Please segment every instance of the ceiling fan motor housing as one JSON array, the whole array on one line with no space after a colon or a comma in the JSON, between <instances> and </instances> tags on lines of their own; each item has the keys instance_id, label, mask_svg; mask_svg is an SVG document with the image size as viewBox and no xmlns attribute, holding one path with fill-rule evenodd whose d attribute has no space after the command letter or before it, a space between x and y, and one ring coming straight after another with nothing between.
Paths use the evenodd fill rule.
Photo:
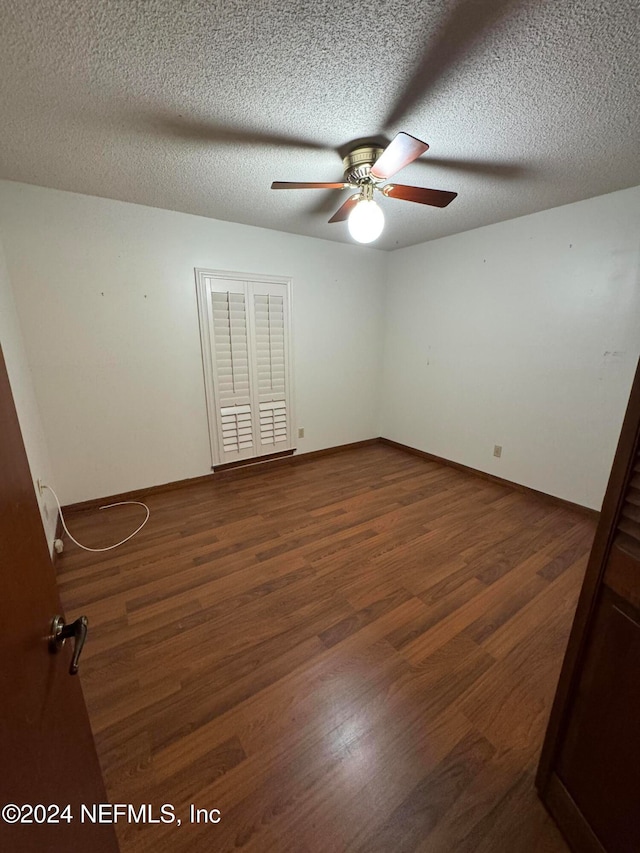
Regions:
<instances>
[{"instance_id":1,"label":"ceiling fan motor housing","mask_svg":"<svg viewBox=\"0 0 640 853\"><path fill-rule=\"evenodd\" d=\"M383 152L383 149L377 146L360 146L347 154L343 159L344 177L346 183L358 183L369 179L370 169Z\"/></svg>"}]
</instances>

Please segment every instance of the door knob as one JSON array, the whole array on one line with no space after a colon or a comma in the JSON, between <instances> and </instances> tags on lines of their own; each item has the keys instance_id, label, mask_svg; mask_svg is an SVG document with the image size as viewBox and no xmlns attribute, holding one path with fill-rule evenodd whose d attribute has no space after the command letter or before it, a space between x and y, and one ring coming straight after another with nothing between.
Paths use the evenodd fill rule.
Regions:
<instances>
[{"instance_id":1,"label":"door knob","mask_svg":"<svg viewBox=\"0 0 640 853\"><path fill-rule=\"evenodd\" d=\"M77 674L80 656L86 640L88 625L88 621L86 616L81 616L72 623L66 624L63 615L57 615L53 620L51 627L51 633L49 639L49 644L51 652L58 652L63 646L66 640L70 638L75 638L75 642L73 654L69 670L71 675Z\"/></svg>"}]
</instances>

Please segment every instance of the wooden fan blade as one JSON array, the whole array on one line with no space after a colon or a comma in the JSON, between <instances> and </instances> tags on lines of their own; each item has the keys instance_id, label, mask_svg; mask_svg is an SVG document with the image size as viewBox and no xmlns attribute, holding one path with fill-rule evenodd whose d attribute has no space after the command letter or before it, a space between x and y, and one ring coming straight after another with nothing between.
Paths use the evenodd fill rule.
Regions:
<instances>
[{"instance_id":1,"label":"wooden fan blade","mask_svg":"<svg viewBox=\"0 0 640 853\"><path fill-rule=\"evenodd\" d=\"M371 174L374 178L385 180L391 177L404 167L416 159L429 148L428 144L404 132L399 132L387 147L371 169Z\"/></svg>"},{"instance_id":2,"label":"wooden fan blade","mask_svg":"<svg viewBox=\"0 0 640 853\"><path fill-rule=\"evenodd\" d=\"M360 194L354 194L339 208L329 221L329 223L344 221L346 220L351 212L358 202L360 198Z\"/></svg>"},{"instance_id":3,"label":"wooden fan blade","mask_svg":"<svg viewBox=\"0 0 640 853\"><path fill-rule=\"evenodd\" d=\"M456 192L445 191L412 186L396 184L388 184L381 189L385 196L433 206L441 208L445 207L458 196Z\"/></svg>"},{"instance_id":4,"label":"wooden fan blade","mask_svg":"<svg viewBox=\"0 0 640 853\"><path fill-rule=\"evenodd\" d=\"M308 189L312 188L317 189L344 189L350 185L343 182L337 183L299 182L276 182L272 182L271 189L299 189L304 188Z\"/></svg>"}]
</instances>

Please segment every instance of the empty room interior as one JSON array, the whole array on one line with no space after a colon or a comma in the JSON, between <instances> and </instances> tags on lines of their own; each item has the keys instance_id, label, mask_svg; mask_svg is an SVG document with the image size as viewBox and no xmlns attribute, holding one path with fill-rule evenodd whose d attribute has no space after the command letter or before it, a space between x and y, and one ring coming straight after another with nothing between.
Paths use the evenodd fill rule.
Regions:
<instances>
[{"instance_id":1,"label":"empty room interior","mask_svg":"<svg viewBox=\"0 0 640 853\"><path fill-rule=\"evenodd\" d=\"M365 4L121 0L0 1L0 298L3 579L4 702L0 837L6 850L182 851L452 853L638 853L640 832L632 812L639 794L640 488L638 356L640 352L640 8L635 0L578 0L569 4L514 0Z\"/></svg>"}]
</instances>

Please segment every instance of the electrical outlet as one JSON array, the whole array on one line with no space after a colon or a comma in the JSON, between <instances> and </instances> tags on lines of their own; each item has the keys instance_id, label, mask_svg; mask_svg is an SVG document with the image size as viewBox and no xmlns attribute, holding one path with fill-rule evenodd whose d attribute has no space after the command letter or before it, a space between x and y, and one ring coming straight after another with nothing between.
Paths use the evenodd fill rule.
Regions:
<instances>
[{"instance_id":1,"label":"electrical outlet","mask_svg":"<svg viewBox=\"0 0 640 853\"><path fill-rule=\"evenodd\" d=\"M37 479L36 483L37 485L38 491L41 496L43 495L43 484L41 480Z\"/></svg>"},{"instance_id":2,"label":"electrical outlet","mask_svg":"<svg viewBox=\"0 0 640 853\"><path fill-rule=\"evenodd\" d=\"M502 446L498 445L496 445L495 444L493 453L494 457L500 458L501 456L502 450Z\"/></svg>"},{"instance_id":3,"label":"electrical outlet","mask_svg":"<svg viewBox=\"0 0 640 853\"><path fill-rule=\"evenodd\" d=\"M298 438L304 438L305 431L304 428L299 428L298 431Z\"/></svg>"}]
</instances>

